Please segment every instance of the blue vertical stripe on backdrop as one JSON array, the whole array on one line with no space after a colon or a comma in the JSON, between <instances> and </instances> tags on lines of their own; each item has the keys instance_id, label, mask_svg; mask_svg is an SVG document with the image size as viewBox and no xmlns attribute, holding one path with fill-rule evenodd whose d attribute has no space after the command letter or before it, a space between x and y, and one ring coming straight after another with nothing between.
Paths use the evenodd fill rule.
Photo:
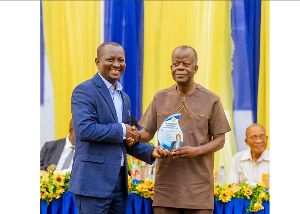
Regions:
<instances>
[{"instance_id":1,"label":"blue vertical stripe on backdrop","mask_svg":"<svg viewBox=\"0 0 300 214\"><path fill-rule=\"evenodd\" d=\"M248 55L247 48L245 27L246 23L244 5L244 1L232 1L231 17L231 21L232 37L234 44L234 53L232 58L233 66L232 74L233 82L234 93L233 110L252 110L252 103L250 85L249 70L248 61Z\"/></svg>"},{"instance_id":2,"label":"blue vertical stripe on backdrop","mask_svg":"<svg viewBox=\"0 0 300 214\"><path fill-rule=\"evenodd\" d=\"M138 120L140 119L142 112L142 101L143 67L143 52L144 36L143 32L144 20L143 16L144 14L144 5L143 1L105 1L105 35L104 42L116 42L122 45L125 51L126 57L126 69L120 80L120 82L124 88L124 90L129 96L131 100L131 115Z\"/></svg>"},{"instance_id":3,"label":"blue vertical stripe on backdrop","mask_svg":"<svg viewBox=\"0 0 300 214\"><path fill-rule=\"evenodd\" d=\"M258 89L259 71L260 49L260 33L261 11L261 1L243 1L244 5L246 29L246 40L248 56L248 62L249 72L250 86L251 98L253 118L253 122L256 123L257 121L257 105Z\"/></svg>"},{"instance_id":4,"label":"blue vertical stripe on backdrop","mask_svg":"<svg viewBox=\"0 0 300 214\"><path fill-rule=\"evenodd\" d=\"M42 3L40 0L40 105L43 105L44 101L44 48L43 31L43 24L42 7Z\"/></svg>"}]
</instances>

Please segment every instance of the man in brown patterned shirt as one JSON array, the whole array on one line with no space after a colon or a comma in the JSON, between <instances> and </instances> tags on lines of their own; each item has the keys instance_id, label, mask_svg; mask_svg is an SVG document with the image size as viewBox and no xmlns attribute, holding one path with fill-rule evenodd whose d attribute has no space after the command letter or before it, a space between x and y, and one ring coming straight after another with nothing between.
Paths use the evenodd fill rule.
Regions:
<instances>
[{"instance_id":1,"label":"man in brown patterned shirt","mask_svg":"<svg viewBox=\"0 0 300 214\"><path fill-rule=\"evenodd\" d=\"M214 207L213 192L213 177L214 153L223 147L225 140L225 133L230 131L230 127L227 120L219 97L215 94L198 84L194 82L194 76L197 72L198 68L197 63L197 54L193 47L187 46L179 46L172 53L172 63L171 67L172 77L177 83L172 86L156 93L151 103L138 124L144 128L140 132L142 142L149 142L153 137L165 119L174 114L181 113L179 124L182 130L184 136L182 146L169 153L169 157L162 159L158 159L155 180L155 188L153 205L155 214L182 214L211 214Z\"/></svg>"}]
</instances>

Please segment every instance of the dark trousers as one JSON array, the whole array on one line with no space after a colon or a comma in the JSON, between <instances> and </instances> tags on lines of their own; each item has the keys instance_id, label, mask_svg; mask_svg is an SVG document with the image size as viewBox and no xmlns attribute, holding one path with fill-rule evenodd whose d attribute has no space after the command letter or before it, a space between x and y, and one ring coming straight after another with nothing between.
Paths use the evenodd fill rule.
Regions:
<instances>
[{"instance_id":1,"label":"dark trousers","mask_svg":"<svg viewBox=\"0 0 300 214\"><path fill-rule=\"evenodd\" d=\"M123 165L120 170L119 176L117 181L116 186L111 194L106 198L99 198L80 195L75 195L76 204L79 212L79 214L125 214L126 212L127 198L126 190L125 173L125 168Z\"/></svg>"}]
</instances>

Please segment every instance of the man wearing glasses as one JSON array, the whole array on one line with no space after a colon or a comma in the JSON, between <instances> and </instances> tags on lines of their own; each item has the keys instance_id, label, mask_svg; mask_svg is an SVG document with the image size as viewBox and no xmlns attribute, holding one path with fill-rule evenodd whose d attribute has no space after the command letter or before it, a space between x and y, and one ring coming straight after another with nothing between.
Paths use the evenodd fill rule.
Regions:
<instances>
[{"instance_id":1,"label":"man wearing glasses","mask_svg":"<svg viewBox=\"0 0 300 214\"><path fill-rule=\"evenodd\" d=\"M240 184L246 182L252 184L262 180L262 174L269 174L270 169L269 168L270 160L269 155L269 151L266 150L268 137L264 127L258 124L253 124L247 128L246 133L246 137L245 141L249 148L248 150L242 151L236 154L232 159L229 177L229 184Z\"/></svg>"}]
</instances>

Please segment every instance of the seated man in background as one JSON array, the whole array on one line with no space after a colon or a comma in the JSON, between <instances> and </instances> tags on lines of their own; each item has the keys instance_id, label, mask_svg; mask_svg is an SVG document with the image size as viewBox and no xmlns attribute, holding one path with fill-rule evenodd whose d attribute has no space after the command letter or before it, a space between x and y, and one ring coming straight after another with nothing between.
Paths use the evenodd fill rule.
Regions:
<instances>
[{"instance_id":1,"label":"seated man in background","mask_svg":"<svg viewBox=\"0 0 300 214\"><path fill-rule=\"evenodd\" d=\"M269 174L269 166L270 160L269 155L269 151L266 150L268 137L267 138L266 132L264 127L258 124L253 124L247 128L246 132L246 136L245 143L250 147L248 150L242 151L236 154L232 159L229 177L229 184L240 184L246 182L252 184L256 183L258 181L262 181L262 174Z\"/></svg>"},{"instance_id":2,"label":"seated man in background","mask_svg":"<svg viewBox=\"0 0 300 214\"><path fill-rule=\"evenodd\" d=\"M42 148L40 152L40 170L52 171L57 170L62 170L64 174L66 171L71 171L72 168L73 158L75 147L75 137L73 127L73 120L71 119L69 126L69 135L65 138L59 140L48 142L45 143Z\"/></svg>"}]
</instances>

